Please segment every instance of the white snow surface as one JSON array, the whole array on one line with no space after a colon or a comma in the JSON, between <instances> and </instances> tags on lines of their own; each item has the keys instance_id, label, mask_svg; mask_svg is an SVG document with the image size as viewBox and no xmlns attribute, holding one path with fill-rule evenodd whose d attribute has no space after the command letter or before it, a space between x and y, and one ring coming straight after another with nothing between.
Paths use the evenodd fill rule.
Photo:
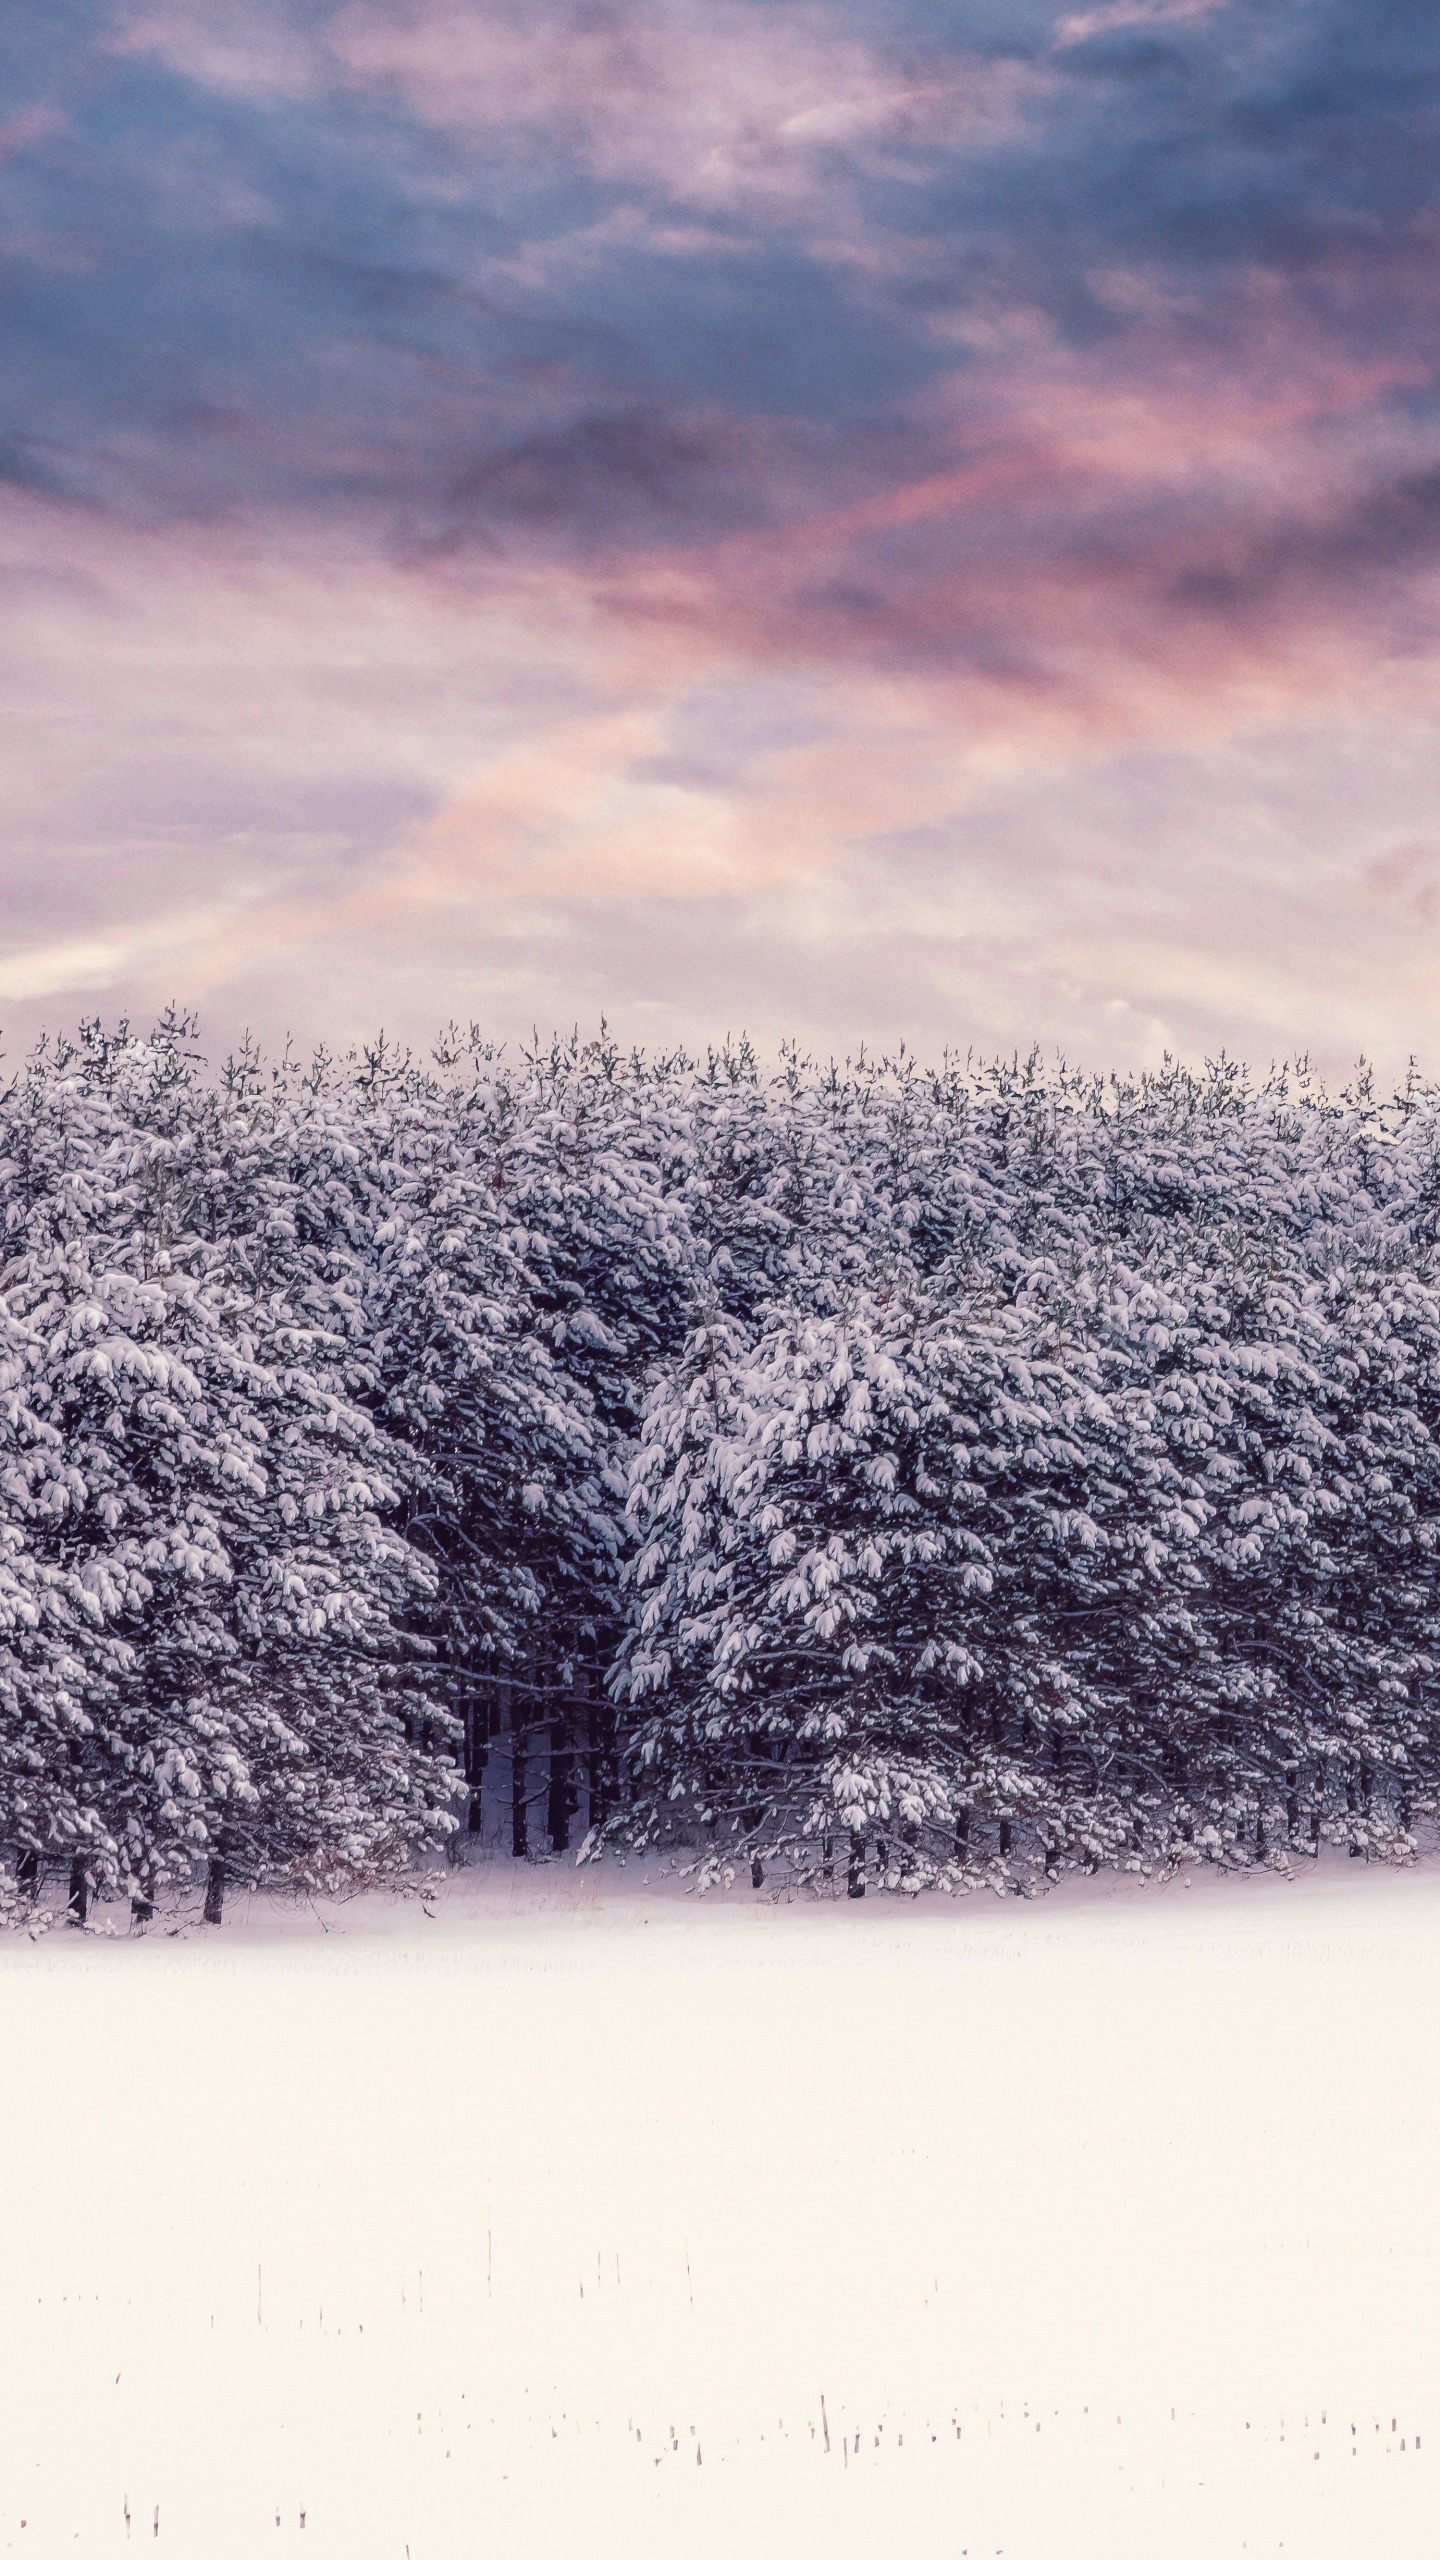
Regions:
<instances>
[{"instance_id":1,"label":"white snow surface","mask_svg":"<svg viewBox=\"0 0 1440 2560\"><path fill-rule=\"evenodd\" d=\"M385 1896L316 1911L246 1899L219 1932L173 1919L130 1941L65 1931L0 1947L6 2209L0 2243L0 2551L210 2559L297 2550L311 2560L460 2560L460 2555L942 2552L952 2560L1434 2553L1439 2472L1440 1864L1399 1872L1336 1859L1302 1875L1068 1886L1042 1901L776 1903L743 1887L701 1901L653 1868L483 1867L438 1879L434 1907Z\"/></svg>"}]
</instances>

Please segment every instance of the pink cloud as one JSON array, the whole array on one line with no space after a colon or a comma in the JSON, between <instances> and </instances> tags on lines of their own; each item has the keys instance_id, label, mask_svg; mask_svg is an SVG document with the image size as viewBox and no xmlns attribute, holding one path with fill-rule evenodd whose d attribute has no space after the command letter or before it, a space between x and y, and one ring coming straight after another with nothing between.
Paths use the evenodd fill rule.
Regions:
<instances>
[{"instance_id":1,"label":"pink cloud","mask_svg":"<svg viewBox=\"0 0 1440 2560\"><path fill-rule=\"evenodd\" d=\"M236 0L235 7L173 5L173 0L161 0L161 5L131 9L120 16L108 39L108 50L121 55L152 56L202 88L263 103L306 95L319 85L324 68L322 47L283 5L265 6L263 0Z\"/></svg>"},{"instance_id":2,"label":"pink cloud","mask_svg":"<svg viewBox=\"0 0 1440 2560\"><path fill-rule=\"evenodd\" d=\"M627 1034L694 1038L743 1021L759 1034L1014 1042L1040 1030L1094 1055L1151 1056L1161 1044L1316 1045L1334 1062L1440 1035L1428 809L1440 780L1422 746L1440 675L1437 655L1378 666L1353 632L1283 658L1253 646L1184 682L1174 661L1146 676L1107 623L1104 587L1063 597L1066 681L1017 683L849 658L822 627L807 670L763 623L758 561L727 572L689 621L636 619L584 576L492 561L484 582L384 564L340 531L192 525L147 535L10 501L0 516L0 547L18 609L5 682L30 758L12 765L0 995L10 1046L34 1022L199 995L215 1038L244 1023L345 1037L379 1020L418 1036L445 1011L478 1012L500 1033L607 1010ZM362 814L389 799L396 813L365 837ZM1296 772L1317 774L1313 803L1296 805Z\"/></svg>"},{"instance_id":3,"label":"pink cloud","mask_svg":"<svg viewBox=\"0 0 1440 2560\"><path fill-rule=\"evenodd\" d=\"M398 7L361 0L308 20L266 0L175 6L162 1L126 14L110 41L112 50L155 56L200 86L264 103L337 84L392 97L419 122L450 133L548 131L574 162L603 175L655 181L677 199L712 209L755 196L780 204L814 189L816 155L929 146L1014 131L1046 75L1019 66L920 47L898 64L894 47L863 40L819 0L766 14L728 0L647 0L615 10L579 10L544 0L525 8L510 0L410 0Z\"/></svg>"},{"instance_id":4,"label":"pink cloud","mask_svg":"<svg viewBox=\"0 0 1440 2560\"><path fill-rule=\"evenodd\" d=\"M66 129L68 118L59 108L45 103L33 103L0 121L0 165L38 141L50 138Z\"/></svg>"},{"instance_id":5,"label":"pink cloud","mask_svg":"<svg viewBox=\"0 0 1440 2560\"><path fill-rule=\"evenodd\" d=\"M397 92L410 114L441 128L476 133L542 127L565 138L567 151L601 175L658 181L675 199L715 208L757 196L780 203L813 190L817 155L926 146L1012 129L1036 76L1015 66L947 56L942 67L919 54L908 68L813 4L764 14L720 0L702 10L687 0L652 0L620 12L575 12L549 7L430 5L379 8L359 0L332 19L326 35L331 59L351 80Z\"/></svg>"},{"instance_id":6,"label":"pink cloud","mask_svg":"<svg viewBox=\"0 0 1440 2560\"><path fill-rule=\"evenodd\" d=\"M1225 9L1229 0L1106 0L1106 5L1066 16L1057 22L1054 39L1057 47L1072 45L1102 35L1135 27L1161 27L1207 23Z\"/></svg>"},{"instance_id":7,"label":"pink cloud","mask_svg":"<svg viewBox=\"0 0 1440 2560\"><path fill-rule=\"evenodd\" d=\"M620 552L593 564L597 598L657 657L668 649L768 666L842 668L951 702L974 738L1006 753L1019 741L1211 736L1266 705L1295 713L1363 680L1393 620L1397 577L1424 613L1440 540L1392 560L1382 533L1386 490L1429 468L1428 444L1403 424L1377 435L1375 401L1413 377L1404 364L1329 359L1318 345L1284 353L1262 344L1251 367L1208 368L1188 350L1139 378L1054 355L977 394L964 376L953 387L972 450L967 459L836 503L798 501L781 521L698 545ZM1364 556L1368 517L1380 524L1373 565ZM944 441L943 392L930 442Z\"/></svg>"}]
</instances>

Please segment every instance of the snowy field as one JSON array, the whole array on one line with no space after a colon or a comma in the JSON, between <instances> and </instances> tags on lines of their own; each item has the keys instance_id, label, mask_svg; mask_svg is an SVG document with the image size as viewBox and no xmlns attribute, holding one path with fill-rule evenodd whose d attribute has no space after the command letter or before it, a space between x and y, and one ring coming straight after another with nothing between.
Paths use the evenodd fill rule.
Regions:
<instances>
[{"instance_id":1,"label":"snowy field","mask_svg":"<svg viewBox=\"0 0 1440 2560\"><path fill-rule=\"evenodd\" d=\"M698 1903L659 1876L495 1867L443 1879L436 1908L377 1899L324 1914L246 1903L225 1927L111 1942L64 1932L0 1947L7 2208L0 2253L0 2550L210 2559L298 2549L318 2560L460 2560L460 2555L940 2552L957 2560L1434 2553L1440 2538L1440 1865L1396 1874L1341 1860L1307 1876L1068 1888L1039 1903L775 1905L748 1890Z\"/></svg>"}]
</instances>

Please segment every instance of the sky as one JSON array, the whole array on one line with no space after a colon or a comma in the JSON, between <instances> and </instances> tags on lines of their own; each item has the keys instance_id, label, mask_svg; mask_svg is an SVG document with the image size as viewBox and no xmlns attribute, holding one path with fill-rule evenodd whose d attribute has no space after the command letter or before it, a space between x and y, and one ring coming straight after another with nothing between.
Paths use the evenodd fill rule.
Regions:
<instances>
[{"instance_id":1,"label":"sky","mask_svg":"<svg viewBox=\"0 0 1440 2560\"><path fill-rule=\"evenodd\" d=\"M1440 17L1430 0L1116 0L1071 12L1031 0L197 0L55 0L10 14L0 69L0 782L0 1024L11 1055L41 1028L193 1004L209 1042L424 1037L451 1017L505 1039L600 1021L649 1046L795 1037L814 1051L1059 1049L1091 1066L1306 1053L1328 1074L1440 1064Z\"/></svg>"}]
</instances>

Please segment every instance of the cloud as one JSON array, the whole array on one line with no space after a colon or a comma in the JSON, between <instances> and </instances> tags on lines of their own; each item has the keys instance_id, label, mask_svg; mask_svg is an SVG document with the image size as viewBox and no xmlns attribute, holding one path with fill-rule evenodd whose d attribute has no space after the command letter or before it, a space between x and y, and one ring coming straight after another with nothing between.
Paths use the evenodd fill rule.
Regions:
<instances>
[{"instance_id":1,"label":"cloud","mask_svg":"<svg viewBox=\"0 0 1440 2560\"><path fill-rule=\"evenodd\" d=\"M105 50L120 58L156 59L202 89L264 105L305 97L320 85L322 56L303 15L281 5L267 7L245 0L243 5L221 9L184 6L145 7L120 12L102 38Z\"/></svg>"},{"instance_id":2,"label":"cloud","mask_svg":"<svg viewBox=\"0 0 1440 2560\"><path fill-rule=\"evenodd\" d=\"M65 131L67 120L60 108L37 101L0 120L0 164L33 145Z\"/></svg>"},{"instance_id":3,"label":"cloud","mask_svg":"<svg viewBox=\"0 0 1440 2560\"><path fill-rule=\"evenodd\" d=\"M1301 1037L1309 1009L1336 1040L1433 1019L1417 948L1430 930L1426 805L1440 640L1440 342L1432 287L1440 198L1440 34L1421 10L1129 0L1063 15L1035 0L968 0L942 24L917 0L808 0L779 12L736 0L473 1L243 0L125 11L91 0L27 22L25 76L0 142L0 244L8 290L0 523L16 733L0 990L15 1020L91 989L210 988L221 1008L294 1001L319 1029L402 988L414 1019L466 972L497 1012L599 1009L607 971L640 1021L802 1005L808 1020L962 1012L1007 1038L1056 1022L1089 1042Z\"/></svg>"},{"instance_id":4,"label":"cloud","mask_svg":"<svg viewBox=\"0 0 1440 2560\"><path fill-rule=\"evenodd\" d=\"M555 428L536 430L475 459L458 471L448 492L454 533L496 525L588 531L612 542L621 526L663 523L690 508L699 483L714 510L713 486L738 442L721 419L706 428L697 420L676 419L653 407L588 410Z\"/></svg>"},{"instance_id":5,"label":"cloud","mask_svg":"<svg viewBox=\"0 0 1440 2560\"><path fill-rule=\"evenodd\" d=\"M856 27L834 8L799 5L774 13L730 0L648 0L626 7L424 5L406 7L345 6L329 22L325 41L333 60L361 85L384 84L427 124L471 135L538 129L563 136L567 150L598 178L656 183L673 200L714 210L759 203L772 210L815 195L835 154L901 153L1013 129L1023 84L1013 60L990 61L970 50Z\"/></svg>"},{"instance_id":6,"label":"cloud","mask_svg":"<svg viewBox=\"0 0 1440 2560\"><path fill-rule=\"evenodd\" d=\"M1195 26L1213 19L1229 0L1107 0L1107 5L1060 18L1054 35L1057 47L1083 43L1119 30L1140 27Z\"/></svg>"},{"instance_id":7,"label":"cloud","mask_svg":"<svg viewBox=\"0 0 1440 2560\"><path fill-rule=\"evenodd\" d=\"M864 1037L1007 1046L1040 1034L1092 1058L1227 1044L1264 1055L1300 1044L1340 1067L1361 1045L1384 1058L1440 1033L1426 832L1440 773L1432 723L1436 664L1337 670L1330 692L1236 696L1223 720L1212 695L1088 730L1018 687L972 698L858 665L811 669L643 630L627 656L581 581L494 577L478 614L471 585L376 561L346 532L282 541L282 527L132 530L76 513L63 524L18 495L0 520L16 623L5 696L36 746L8 781L0 992L8 1045L95 1002L139 1013L174 996L202 1000L209 1033L356 1037L377 1020L416 1038L443 1014L478 1015L502 1035L607 1011L626 1036L700 1039L724 1027L843 1043Z\"/></svg>"}]
</instances>

